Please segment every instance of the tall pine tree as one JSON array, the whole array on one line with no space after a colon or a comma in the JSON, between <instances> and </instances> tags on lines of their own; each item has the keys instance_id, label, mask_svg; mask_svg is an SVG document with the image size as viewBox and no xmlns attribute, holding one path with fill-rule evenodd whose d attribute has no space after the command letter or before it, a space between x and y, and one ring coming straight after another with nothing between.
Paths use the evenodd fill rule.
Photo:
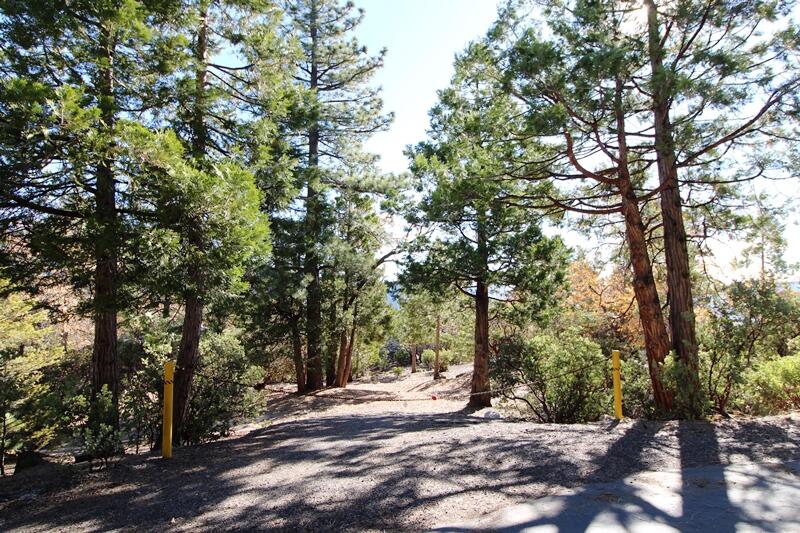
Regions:
<instances>
[{"instance_id":1,"label":"tall pine tree","mask_svg":"<svg viewBox=\"0 0 800 533\"><path fill-rule=\"evenodd\" d=\"M2 5L0 37L3 46L0 103L5 118L0 125L0 157L2 161L2 184L0 188L0 209L5 239L2 252L4 270L16 285L35 290L50 284L68 283L90 290L91 297L85 308L94 318L94 340L92 358L92 388L95 395L107 387L116 405L119 391L119 375L117 355L117 314L126 301L122 283L125 270L121 265L131 222L137 214L131 209L130 184L134 178L118 159L117 140L135 115L149 113L160 104L158 96L166 69L156 56L163 39L149 28L174 15L176 6L172 1L145 3L134 0L78 1L72 2L7 2Z\"/></svg>"},{"instance_id":2,"label":"tall pine tree","mask_svg":"<svg viewBox=\"0 0 800 533\"><path fill-rule=\"evenodd\" d=\"M361 151L362 142L372 134L385 128L392 117L382 114L379 89L370 85L370 80L383 63L384 51L373 57L351 35L363 18L363 10L356 11L352 2L342 4L337 0L287 0L285 7L288 17L288 31L298 39L303 54L296 66L295 75L297 82L305 91L305 98L297 113L299 129L296 144L299 161L297 175L304 194L303 203L305 230L304 272L306 279L307 390L315 390L323 387L323 295L320 277L323 239L323 219L326 208L337 188L354 186L347 182L348 168L359 162L370 162L371 158Z\"/></svg>"}]
</instances>

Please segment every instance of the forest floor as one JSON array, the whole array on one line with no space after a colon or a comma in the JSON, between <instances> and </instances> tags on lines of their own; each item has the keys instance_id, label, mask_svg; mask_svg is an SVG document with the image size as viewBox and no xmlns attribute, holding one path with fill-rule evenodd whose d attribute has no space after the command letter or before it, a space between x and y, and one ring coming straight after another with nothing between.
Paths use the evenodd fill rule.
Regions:
<instances>
[{"instance_id":1,"label":"forest floor","mask_svg":"<svg viewBox=\"0 0 800 533\"><path fill-rule=\"evenodd\" d=\"M609 421L576 425L539 424L498 419L496 410L464 411L469 385L469 366L455 366L447 374L448 378L434 382L429 371L395 377L388 375L304 396L293 395L288 385L269 388L269 406L261 418L239 428L230 439L175 450L173 459L164 461L155 455L126 456L107 470L88 470L78 465L51 470L37 478L35 469L0 481L0 531L45 531L251 529L323 531L334 530L417 530L476 519L510 505L591 484L617 481L652 471L676 471L711 465L771 465L776 468L800 461L800 414L756 419L734 419L716 422Z\"/></svg>"}]
</instances>

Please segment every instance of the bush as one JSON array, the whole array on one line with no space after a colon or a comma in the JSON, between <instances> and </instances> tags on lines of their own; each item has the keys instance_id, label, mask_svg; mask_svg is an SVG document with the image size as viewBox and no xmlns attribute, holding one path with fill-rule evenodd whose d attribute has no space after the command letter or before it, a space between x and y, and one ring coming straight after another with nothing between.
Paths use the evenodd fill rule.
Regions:
<instances>
[{"instance_id":1,"label":"bush","mask_svg":"<svg viewBox=\"0 0 800 533\"><path fill-rule=\"evenodd\" d=\"M761 363L756 368L745 373L740 397L735 403L742 411L756 415L768 415L793 410L800 409L800 354L784 357Z\"/></svg>"},{"instance_id":2,"label":"bush","mask_svg":"<svg viewBox=\"0 0 800 533\"><path fill-rule=\"evenodd\" d=\"M382 365L379 369L389 369L395 366L401 366L408 363L408 352L405 346L398 340L394 338L390 338L381 349L382 361Z\"/></svg>"},{"instance_id":3,"label":"bush","mask_svg":"<svg viewBox=\"0 0 800 533\"><path fill-rule=\"evenodd\" d=\"M435 351L431 349L425 349L422 354L422 364L428 369L433 370L435 361ZM440 372L447 371L452 355L449 350L440 350L439 359L439 368Z\"/></svg>"},{"instance_id":4,"label":"bush","mask_svg":"<svg viewBox=\"0 0 800 533\"><path fill-rule=\"evenodd\" d=\"M507 398L524 402L539 421L554 423L573 423L593 420L610 411L611 395L608 378L609 366L598 344L571 331L566 331L557 335L538 335L527 341L519 337L510 337L501 340L491 370L491 375L497 389Z\"/></svg>"},{"instance_id":5,"label":"bush","mask_svg":"<svg viewBox=\"0 0 800 533\"><path fill-rule=\"evenodd\" d=\"M398 377L403 374L404 370L402 367L396 366L392 368L392 373L393 371L394 375Z\"/></svg>"},{"instance_id":6,"label":"bush","mask_svg":"<svg viewBox=\"0 0 800 533\"><path fill-rule=\"evenodd\" d=\"M236 331L226 331L219 334L207 332L201 341L201 358L193 383L187 416L182 432L183 444L192 444L227 436L236 419L254 414L257 410L260 395L251 386L261 381L263 372L258 368L250 365Z\"/></svg>"},{"instance_id":7,"label":"bush","mask_svg":"<svg viewBox=\"0 0 800 533\"><path fill-rule=\"evenodd\" d=\"M655 407L648 367L646 357L643 352L636 351L630 354L622 353L621 370L622 393L623 399L623 414L631 418L652 418L655 414Z\"/></svg>"},{"instance_id":8,"label":"bush","mask_svg":"<svg viewBox=\"0 0 800 533\"><path fill-rule=\"evenodd\" d=\"M113 404L112 395L105 385L102 390L91 404L87 423L77 431L85 454L93 460L99 460L106 467L110 458L124 452L120 432L115 427L117 414Z\"/></svg>"},{"instance_id":9,"label":"bush","mask_svg":"<svg viewBox=\"0 0 800 533\"><path fill-rule=\"evenodd\" d=\"M228 434L236 418L253 414L257 405L258 394L251 386L263 380L264 370L250 365L236 331L227 330L220 333L205 331L201 340L201 356L192 384L188 410L182 433L182 444L192 444L219 438ZM122 344L121 355L129 361L129 370L125 376L120 399L120 424L128 445L138 450L141 445L157 446L162 424L163 388L163 364L172 357L177 335L170 332L169 325L159 318L141 319L132 324L132 340Z\"/></svg>"},{"instance_id":10,"label":"bush","mask_svg":"<svg viewBox=\"0 0 800 533\"><path fill-rule=\"evenodd\" d=\"M173 347L179 339L179 335L166 319L156 316L143 315L129 320L127 333L120 339L119 350L124 371L122 378L119 406L120 414L120 426L127 444L138 453L140 446L147 445L152 449L157 445L162 425L163 393L163 370L165 362L172 357Z\"/></svg>"},{"instance_id":11,"label":"bush","mask_svg":"<svg viewBox=\"0 0 800 533\"><path fill-rule=\"evenodd\" d=\"M785 357L792 353L792 345L798 337L797 323L800 318L800 300L796 293L777 284L773 278L767 278L734 282L709 303L709 316L699 324L699 349L701 387L715 410L724 414L730 402L736 404L736 398L748 394L745 375L751 380L756 378L753 370L763 361L771 361L776 357ZM760 408L769 410L765 404Z\"/></svg>"},{"instance_id":12,"label":"bush","mask_svg":"<svg viewBox=\"0 0 800 533\"><path fill-rule=\"evenodd\" d=\"M435 354L434 350L427 349L422 352L421 361L423 366L428 369L433 369L435 360Z\"/></svg>"},{"instance_id":13,"label":"bush","mask_svg":"<svg viewBox=\"0 0 800 533\"><path fill-rule=\"evenodd\" d=\"M673 392L672 410L668 413L657 413L662 416L681 419L690 419L701 418L707 414L709 407L704 388L698 380L695 388L691 380L695 379L686 364L675 356L674 350L666 359L661 371L662 380L666 389Z\"/></svg>"}]
</instances>

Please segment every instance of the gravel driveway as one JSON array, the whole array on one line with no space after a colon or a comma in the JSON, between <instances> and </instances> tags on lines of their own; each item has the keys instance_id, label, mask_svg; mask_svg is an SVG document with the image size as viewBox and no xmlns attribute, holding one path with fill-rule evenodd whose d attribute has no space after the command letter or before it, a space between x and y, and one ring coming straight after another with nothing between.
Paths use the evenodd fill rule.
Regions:
<instances>
[{"instance_id":1,"label":"gravel driveway","mask_svg":"<svg viewBox=\"0 0 800 533\"><path fill-rule=\"evenodd\" d=\"M302 397L280 395L278 390L262 422L249 425L236 438L177 450L173 459L166 462L154 456L129 456L108 471L85 473L69 487L0 504L0 530L40 531L244 529L327 530L417 530L474 518L508 505L588 483L618 480L641 471L676 469L713 464L779 462L800 459L800 415L753 420L733 420L716 423L688 422L631 422L576 425L547 425L490 419L463 411L465 378L456 367L449 374L456 377L434 384L426 372L392 382L358 383L343 391L335 390Z\"/></svg>"}]
</instances>

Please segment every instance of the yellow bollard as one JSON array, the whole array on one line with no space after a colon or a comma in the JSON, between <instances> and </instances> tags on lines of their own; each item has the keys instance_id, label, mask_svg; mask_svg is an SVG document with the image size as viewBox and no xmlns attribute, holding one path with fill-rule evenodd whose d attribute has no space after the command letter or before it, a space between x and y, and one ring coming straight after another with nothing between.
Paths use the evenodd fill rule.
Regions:
<instances>
[{"instance_id":1,"label":"yellow bollard","mask_svg":"<svg viewBox=\"0 0 800 533\"><path fill-rule=\"evenodd\" d=\"M620 356L619 351L615 350L612 353L612 368L613 378L615 416L618 420L623 418L622 405L622 397L620 373L621 367Z\"/></svg>"},{"instance_id":2,"label":"yellow bollard","mask_svg":"<svg viewBox=\"0 0 800 533\"><path fill-rule=\"evenodd\" d=\"M167 361L164 366L164 392L163 415L162 440L162 458L172 458L172 430L173 408L173 383L175 364L173 361Z\"/></svg>"}]
</instances>

